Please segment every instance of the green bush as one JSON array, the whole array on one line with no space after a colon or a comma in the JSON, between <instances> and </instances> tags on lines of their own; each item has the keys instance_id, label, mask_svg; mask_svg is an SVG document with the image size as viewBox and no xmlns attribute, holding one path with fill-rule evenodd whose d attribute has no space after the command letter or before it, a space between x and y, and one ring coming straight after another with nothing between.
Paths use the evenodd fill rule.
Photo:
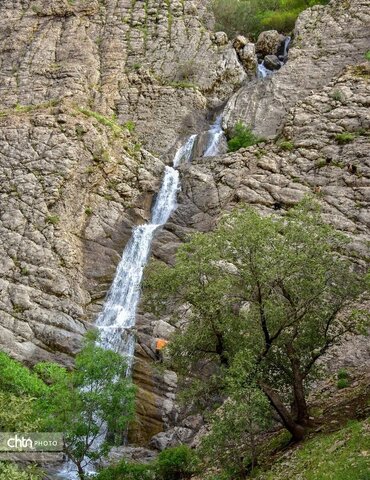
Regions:
<instances>
[{"instance_id":1,"label":"green bush","mask_svg":"<svg viewBox=\"0 0 370 480\"><path fill-rule=\"evenodd\" d=\"M338 380L343 379L348 379L348 372L344 369L340 369L337 374L337 376Z\"/></svg>"},{"instance_id":2,"label":"green bush","mask_svg":"<svg viewBox=\"0 0 370 480\"><path fill-rule=\"evenodd\" d=\"M186 445L182 445L177 447L167 449L161 452L158 457L156 466L159 477L162 480L177 480L190 478L195 471L196 459L195 453Z\"/></svg>"},{"instance_id":3,"label":"green bush","mask_svg":"<svg viewBox=\"0 0 370 480\"><path fill-rule=\"evenodd\" d=\"M237 151L241 148L246 148L255 144L263 140L261 138L257 137L252 131L249 127L245 126L241 121L238 121L233 129L233 133L231 137L228 142L228 151L231 152Z\"/></svg>"},{"instance_id":4,"label":"green bush","mask_svg":"<svg viewBox=\"0 0 370 480\"><path fill-rule=\"evenodd\" d=\"M151 465L128 463L125 460L117 464L101 470L95 478L97 480L155 480L155 474L153 466Z\"/></svg>"},{"instance_id":5,"label":"green bush","mask_svg":"<svg viewBox=\"0 0 370 480\"><path fill-rule=\"evenodd\" d=\"M8 462L0 462L0 480L41 480L44 476L41 471L36 468L35 466L31 465L26 467L22 469L15 464Z\"/></svg>"},{"instance_id":6,"label":"green bush","mask_svg":"<svg viewBox=\"0 0 370 480\"><path fill-rule=\"evenodd\" d=\"M293 29L297 18L300 12L311 6L318 4L326 4L329 0L224 0L213 0L212 4L212 8L216 21L215 29L225 31L231 37L239 33L244 33L255 39L263 31L269 29L274 29L284 33L290 33Z\"/></svg>"},{"instance_id":7,"label":"green bush","mask_svg":"<svg viewBox=\"0 0 370 480\"><path fill-rule=\"evenodd\" d=\"M337 384L337 388L340 389L347 388L349 385L349 383L347 379L346 378L342 378L338 380Z\"/></svg>"},{"instance_id":8,"label":"green bush","mask_svg":"<svg viewBox=\"0 0 370 480\"><path fill-rule=\"evenodd\" d=\"M337 134L335 138L336 142L342 145L352 142L356 137L356 135L352 133L344 132L346 133Z\"/></svg>"},{"instance_id":9,"label":"green bush","mask_svg":"<svg viewBox=\"0 0 370 480\"><path fill-rule=\"evenodd\" d=\"M294 143L292 141L284 140L279 143L279 147L283 150L288 151L292 151L294 148Z\"/></svg>"}]
</instances>

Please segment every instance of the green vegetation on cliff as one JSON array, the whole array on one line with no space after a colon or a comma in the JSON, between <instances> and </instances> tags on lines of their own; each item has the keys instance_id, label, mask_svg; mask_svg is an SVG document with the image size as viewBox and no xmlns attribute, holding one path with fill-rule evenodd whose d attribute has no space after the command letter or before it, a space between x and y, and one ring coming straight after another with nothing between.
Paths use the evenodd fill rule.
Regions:
<instances>
[{"instance_id":1,"label":"green vegetation on cliff","mask_svg":"<svg viewBox=\"0 0 370 480\"><path fill-rule=\"evenodd\" d=\"M254 440L272 418L272 410L279 418L281 423L290 433L294 441L303 440L310 430L311 420L307 397L320 373L317 361L347 333L362 332L367 321L366 312L355 308L356 299L367 290L366 277L343 256L348 240L322 221L318 206L306 200L283 216L262 217L250 208L241 208L224 217L213 233L192 235L190 242L180 247L174 267L154 262L149 268L146 283L146 306L156 314L170 313L176 323L176 306L189 305L186 325L173 336L168 348L171 364L181 376L183 395L188 404L197 404L212 415L213 429L210 437L203 440L206 463L226 469L233 479L244 478L246 472L254 465L262 449ZM171 312L166 311L171 304Z\"/></svg>"},{"instance_id":2,"label":"green vegetation on cliff","mask_svg":"<svg viewBox=\"0 0 370 480\"><path fill-rule=\"evenodd\" d=\"M5 354L0 352L0 431L41 432L62 432L64 439L64 450L69 459L76 465L81 479L84 477L83 467L92 460L96 460L107 454L114 443L122 443L122 438L133 415L134 405L134 389L130 380L126 375L127 367L125 358L115 352L101 348L96 343L98 337L93 333L86 336L83 350L76 356L75 367L72 371L53 363L40 363L31 371ZM7 480L25 479L36 480L38 474L31 471L20 471L14 466L0 463L0 480L3 470ZM107 426L109 434L106 442L102 442L98 448L92 444L99 437L103 425Z\"/></svg>"},{"instance_id":3,"label":"green vegetation on cliff","mask_svg":"<svg viewBox=\"0 0 370 480\"><path fill-rule=\"evenodd\" d=\"M286 34L291 32L294 28L295 22L299 14L304 10L314 5L328 3L328 0L227 0L213 0L212 7L216 20L216 29L224 31L231 37L239 33L245 34L255 39L262 31L273 29Z\"/></svg>"}]
</instances>

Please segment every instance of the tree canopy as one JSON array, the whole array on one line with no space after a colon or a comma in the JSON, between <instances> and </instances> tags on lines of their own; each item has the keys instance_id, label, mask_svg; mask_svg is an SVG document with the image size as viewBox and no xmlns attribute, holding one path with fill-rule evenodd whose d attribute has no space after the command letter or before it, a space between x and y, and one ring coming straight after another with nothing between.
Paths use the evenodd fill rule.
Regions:
<instances>
[{"instance_id":1,"label":"tree canopy","mask_svg":"<svg viewBox=\"0 0 370 480\"><path fill-rule=\"evenodd\" d=\"M303 438L308 424L307 392L318 373L317 360L333 345L339 342L347 332L362 332L367 317L363 311L355 308L355 302L367 289L366 277L345 255L348 239L323 222L318 205L306 200L296 207L289 210L285 216L261 216L251 208L243 207L224 217L212 233L195 233L188 242L180 247L174 267L155 262L147 269L145 284L145 301L147 308L158 315L166 312L179 327L168 347L169 356L174 367L181 375L185 394L205 406L221 404L226 397L243 398L253 388L258 388L277 412L281 421L296 440Z\"/></svg>"}]
</instances>

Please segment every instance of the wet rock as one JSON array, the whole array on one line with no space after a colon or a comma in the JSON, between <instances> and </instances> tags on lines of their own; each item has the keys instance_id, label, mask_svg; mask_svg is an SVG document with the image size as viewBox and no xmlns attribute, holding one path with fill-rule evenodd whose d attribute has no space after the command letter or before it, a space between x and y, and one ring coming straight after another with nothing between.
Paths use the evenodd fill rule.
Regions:
<instances>
[{"instance_id":1,"label":"wet rock","mask_svg":"<svg viewBox=\"0 0 370 480\"><path fill-rule=\"evenodd\" d=\"M277 56L275 55L266 55L264 59L264 65L267 69L272 70L279 70L281 67L281 63Z\"/></svg>"},{"instance_id":2,"label":"wet rock","mask_svg":"<svg viewBox=\"0 0 370 480\"><path fill-rule=\"evenodd\" d=\"M262 56L271 55L277 55L279 48L284 40L284 36L275 30L268 30L270 31L265 31L260 34L257 41L256 46L256 52Z\"/></svg>"}]
</instances>

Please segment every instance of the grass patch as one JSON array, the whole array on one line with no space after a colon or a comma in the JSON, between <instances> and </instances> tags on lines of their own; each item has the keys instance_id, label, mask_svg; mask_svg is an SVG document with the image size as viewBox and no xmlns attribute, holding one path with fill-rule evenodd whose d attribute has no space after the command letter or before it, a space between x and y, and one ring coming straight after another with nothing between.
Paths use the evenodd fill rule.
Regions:
<instances>
[{"instance_id":1,"label":"grass patch","mask_svg":"<svg viewBox=\"0 0 370 480\"><path fill-rule=\"evenodd\" d=\"M336 142L341 145L343 145L349 143L350 143L355 140L356 136L354 133L344 132L346 133L337 134L335 137Z\"/></svg>"},{"instance_id":2,"label":"grass patch","mask_svg":"<svg viewBox=\"0 0 370 480\"><path fill-rule=\"evenodd\" d=\"M198 86L194 83L187 81L173 81L169 83L169 86L171 86L175 88L186 89L198 89Z\"/></svg>"},{"instance_id":3,"label":"grass patch","mask_svg":"<svg viewBox=\"0 0 370 480\"><path fill-rule=\"evenodd\" d=\"M46 223L54 225L58 224L60 221L60 217L57 215L48 215L46 218Z\"/></svg>"},{"instance_id":4,"label":"grass patch","mask_svg":"<svg viewBox=\"0 0 370 480\"><path fill-rule=\"evenodd\" d=\"M294 143L291 141L284 140L280 142L279 145L280 148L285 151L290 151L294 150Z\"/></svg>"},{"instance_id":5,"label":"grass patch","mask_svg":"<svg viewBox=\"0 0 370 480\"><path fill-rule=\"evenodd\" d=\"M343 99L343 96L341 91L337 89L330 94L330 96L331 98L336 101L340 101L340 103Z\"/></svg>"},{"instance_id":6,"label":"grass patch","mask_svg":"<svg viewBox=\"0 0 370 480\"><path fill-rule=\"evenodd\" d=\"M245 125L239 120L234 127L232 135L228 141L228 151L233 152L238 150L242 148L246 148L250 146L254 145L264 140L263 139L255 135L250 128Z\"/></svg>"},{"instance_id":7,"label":"grass patch","mask_svg":"<svg viewBox=\"0 0 370 480\"><path fill-rule=\"evenodd\" d=\"M284 480L288 479L317 480L370 480L370 419L363 421L352 421L344 428L335 433L318 435L302 444L302 446L294 451L291 456L287 457L282 456L278 461L274 463L269 471L260 471L252 477L259 480Z\"/></svg>"},{"instance_id":8,"label":"grass patch","mask_svg":"<svg viewBox=\"0 0 370 480\"><path fill-rule=\"evenodd\" d=\"M115 136L120 136L123 132L123 127L117 123L116 118L114 115L112 117L108 117L94 111L92 111L83 107L78 107L78 111L82 113L86 116L91 118L95 118L99 123L110 128Z\"/></svg>"}]
</instances>

